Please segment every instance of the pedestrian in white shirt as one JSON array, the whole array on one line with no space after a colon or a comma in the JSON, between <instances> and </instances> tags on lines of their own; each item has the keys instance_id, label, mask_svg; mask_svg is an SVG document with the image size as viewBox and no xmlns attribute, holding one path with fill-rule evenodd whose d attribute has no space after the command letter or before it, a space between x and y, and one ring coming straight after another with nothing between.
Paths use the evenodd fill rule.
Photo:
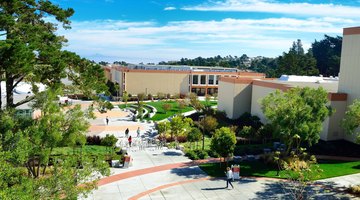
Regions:
<instances>
[{"instance_id":1,"label":"pedestrian in white shirt","mask_svg":"<svg viewBox=\"0 0 360 200\"><path fill-rule=\"evenodd\" d=\"M229 184L230 184L233 190L234 187L231 182L233 178L233 173L231 169L229 168L231 167L227 167L227 171L225 172L226 174L226 179L227 177L226 183L226 187L227 189Z\"/></svg>"}]
</instances>

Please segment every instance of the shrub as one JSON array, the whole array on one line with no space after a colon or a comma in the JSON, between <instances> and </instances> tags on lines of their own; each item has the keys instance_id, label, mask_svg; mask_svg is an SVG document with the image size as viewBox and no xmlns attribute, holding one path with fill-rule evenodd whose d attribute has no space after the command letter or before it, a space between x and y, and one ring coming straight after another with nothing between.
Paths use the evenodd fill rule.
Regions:
<instances>
[{"instance_id":1,"label":"shrub","mask_svg":"<svg viewBox=\"0 0 360 200\"><path fill-rule=\"evenodd\" d=\"M360 196L360 185L353 185L355 186L351 186L347 189L349 193L353 194L357 196Z\"/></svg>"},{"instance_id":2,"label":"shrub","mask_svg":"<svg viewBox=\"0 0 360 200\"><path fill-rule=\"evenodd\" d=\"M218 158L219 156L216 152L210 149L207 151L207 152L209 156L214 158Z\"/></svg>"},{"instance_id":3,"label":"shrub","mask_svg":"<svg viewBox=\"0 0 360 200\"><path fill-rule=\"evenodd\" d=\"M275 160L275 156L274 153L265 153L267 154L263 154L260 156L260 160L263 161L264 164L276 167L278 167L278 164L276 158Z\"/></svg>"},{"instance_id":4,"label":"shrub","mask_svg":"<svg viewBox=\"0 0 360 200\"><path fill-rule=\"evenodd\" d=\"M179 99L183 99L187 98L187 95L186 94L182 94L180 93L179 97L181 98Z\"/></svg>"},{"instance_id":5,"label":"shrub","mask_svg":"<svg viewBox=\"0 0 360 200\"><path fill-rule=\"evenodd\" d=\"M207 152L204 150L195 150L195 152L197 155L199 159L205 159L209 157Z\"/></svg>"},{"instance_id":6,"label":"shrub","mask_svg":"<svg viewBox=\"0 0 360 200\"><path fill-rule=\"evenodd\" d=\"M165 96L166 95L160 92L157 93L157 98L160 100L164 99Z\"/></svg>"},{"instance_id":7,"label":"shrub","mask_svg":"<svg viewBox=\"0 0 360 200\"><path fill-rule=\"evenodd\" d=\"M153 95L149 93L147 96L148 100L153 100Z\"/></svg>"},{"instance_id":8,"label":"shrub","mask_svg":"<svg viewBox=\"0 0 360 200\"><path fill-rule=\"evenodd\" d=\"M86 139L86 144L89 145L101 145L101 138L98 136L87 136Z\"/></svg>"},{"instance_id":9,"label":"shrub","mask_svg":"<svg viewBox=\"0 0 360 200\"><path fill-rule=\"evenodd\" d=\"M198 156L195 151L191 150L188 150L185 155L186 156L190 159L193 160L197 160L198 158Z\"/></svg>"},{"instance_id":10,"label":"shrub","mask_svg":"<svg viewBox=\"0 0 360 200\"><path fill-rule=\"evenodd\" d=\"M207 152L204 150L187 150L185 156L186 156L190 159L192 160L205 159L209 157Z\"/></svg>"},{"instance_id":11,"label":"shrub","mask_svg":"<svg viewBox=\"0 0 360 200\"><path fill-rule=\"evenodd\" d=\"M113 135L111 135L107 134L106 137L101 140L101 145L109 147L115 147L116 143L119 140Z\"/></svg>"},{"instance_id":12,"label":"shrub","mask_svg":"<svg viewBox=\"0 0 360 200\"><path fill-rule=\"evenodd\" d=\"M167 145L169 146L167 147L171 149L176 147L176 143L175 142L171 142Z\"/></svg>"},{"instance_id":13,"label":"shrub","mask_svg":"<svg viewBox=\"0 0 360 200\"><path fill-rule=\"evenodd\" d=\"M181 136L177 136L176 138L179 143L182 143L187 142L187 137L184 135L179 135Z\"/></svg>"},{"instance_id":14,"label":"shrub","mask_svg":"<svg viewBox=\"0 0 360 200\"><path fill-rule=\"evenodd\" d=\"M138 94L137 95L137 100L140 101L144 101L146 97L145 93L140 93Z\"/></svg>"}]
</instances>

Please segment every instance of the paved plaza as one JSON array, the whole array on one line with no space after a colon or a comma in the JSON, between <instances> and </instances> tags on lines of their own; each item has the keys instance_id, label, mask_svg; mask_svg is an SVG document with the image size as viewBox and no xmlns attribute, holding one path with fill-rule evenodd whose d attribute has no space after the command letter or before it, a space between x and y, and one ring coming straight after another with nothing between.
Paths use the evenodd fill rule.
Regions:
<instances>
[{"instance_id":1,"label":"paved plaza","mask_svg":"<svg viewBox=\"0 0 360 200\"><path fill-rule=\"evenodd\" d=\"M93 200L110 200L115 199L119 200L132 199L149 200L166 199L183 200L215 199L292 199L286 182L275 179L267 178L243 177L239 180L233 181L235 189L225 189L226 184L225 179L213 178L208 176L197 166L201 162L217 162L217 159L212 159L194 162L185 157L182 151L164 148L159 148L154 145L147 146L144 148L140 148L136 145L129 147L123 143L121 147L126 148L133 161L129 168L111 168L111 175L100 180L98 184L98 189L93 191L88 197L80 199ZM96 120L91 121L92 126L88 135L95 135L104 136L107 134L113 134L120 140L119 144L126 141L124 130L130 128L130 134L140 141L140 138L136 138L136 128L140 127L142 136L149 130L153 130L153 124L136 122L124 121L120 119L129 115L119 109L115 109L105 115L99 115ZM334 178L320 181L314 186L308 189L309 195L315 199L357 199L343 192L344 188L352 184L360 184L360 174ZM107 115L111 119L107 126L105 119Z\"/></svg>"}]
</instances>

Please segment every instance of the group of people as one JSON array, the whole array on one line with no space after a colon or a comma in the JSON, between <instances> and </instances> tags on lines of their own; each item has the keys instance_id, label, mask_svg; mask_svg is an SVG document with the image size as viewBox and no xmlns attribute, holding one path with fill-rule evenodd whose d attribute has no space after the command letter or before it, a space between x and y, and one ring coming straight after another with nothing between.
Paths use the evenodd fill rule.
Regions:
<instances>
[{"instance_id":1,"label":"group of people","mask_svg":"<svg viewBox=\"0 0 360 200\"><path fill-rule=\"evenodd\" d=\"M128 127L125 131L125 137L129 138L128 139L129 146L131 147L132 141L132 136L130 135L129 137L129 129ZM140 128L139 126L137 129L137 137L140 137L140 132L141 134Z\"/></svg>"}]
</instances>

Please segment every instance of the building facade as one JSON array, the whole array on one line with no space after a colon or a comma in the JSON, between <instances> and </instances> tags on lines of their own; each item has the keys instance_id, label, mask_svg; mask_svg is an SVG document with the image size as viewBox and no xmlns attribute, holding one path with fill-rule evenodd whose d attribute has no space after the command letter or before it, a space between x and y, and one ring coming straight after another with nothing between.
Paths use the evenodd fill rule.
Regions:
<instances>
[{"instance_id":1,"label":"building facade","mask_svg":"<svg viewBox=\"0 0 360 200\"><path fill-rule=\"evenodd\" d=\"M335 109L335 112L323 122L323 128L320 134L320 138L325 141L343 139L354 142L356 136L345 134L340 124L345 115L348 106L352 104L355 99L360 99L360 27L354 27L352 28L345 28L343 34L342 52L339 78L327 77L313 77L285 76L278 79L269 79L263 78L259 79L249 78L246 79L242 78L221 77L219 85L219 92L218 109L226 112L228 118L235 119L242 115L243 113L248 112L259 117L264 124L267 120L262 111L260 101L267 95L278 90L285 91L293 87L308 87L315 88L322 87L328 92L329 106Z\"/></svg>"},{"instance_id":2,"label":"building facade","mask_svg":"<svg viewBox=\"0 0 360 200\"><path fill-rule=\"evenodd\" d=\"M263 78L266 76L262 73L242 72L233 68L211 67L187 66L155 65L135 65L131 66L113 66L104 68L105 72L111 81L120 84L120 94L122 95L125 90L129 94L135 95L141 93L156 95L158 93L170 94L172 95L181 94L185 95L191 92L195 93L199 96L212 95L218 92L218 88L220 77L240 77Z\"/></svg>"}]
</instances>

